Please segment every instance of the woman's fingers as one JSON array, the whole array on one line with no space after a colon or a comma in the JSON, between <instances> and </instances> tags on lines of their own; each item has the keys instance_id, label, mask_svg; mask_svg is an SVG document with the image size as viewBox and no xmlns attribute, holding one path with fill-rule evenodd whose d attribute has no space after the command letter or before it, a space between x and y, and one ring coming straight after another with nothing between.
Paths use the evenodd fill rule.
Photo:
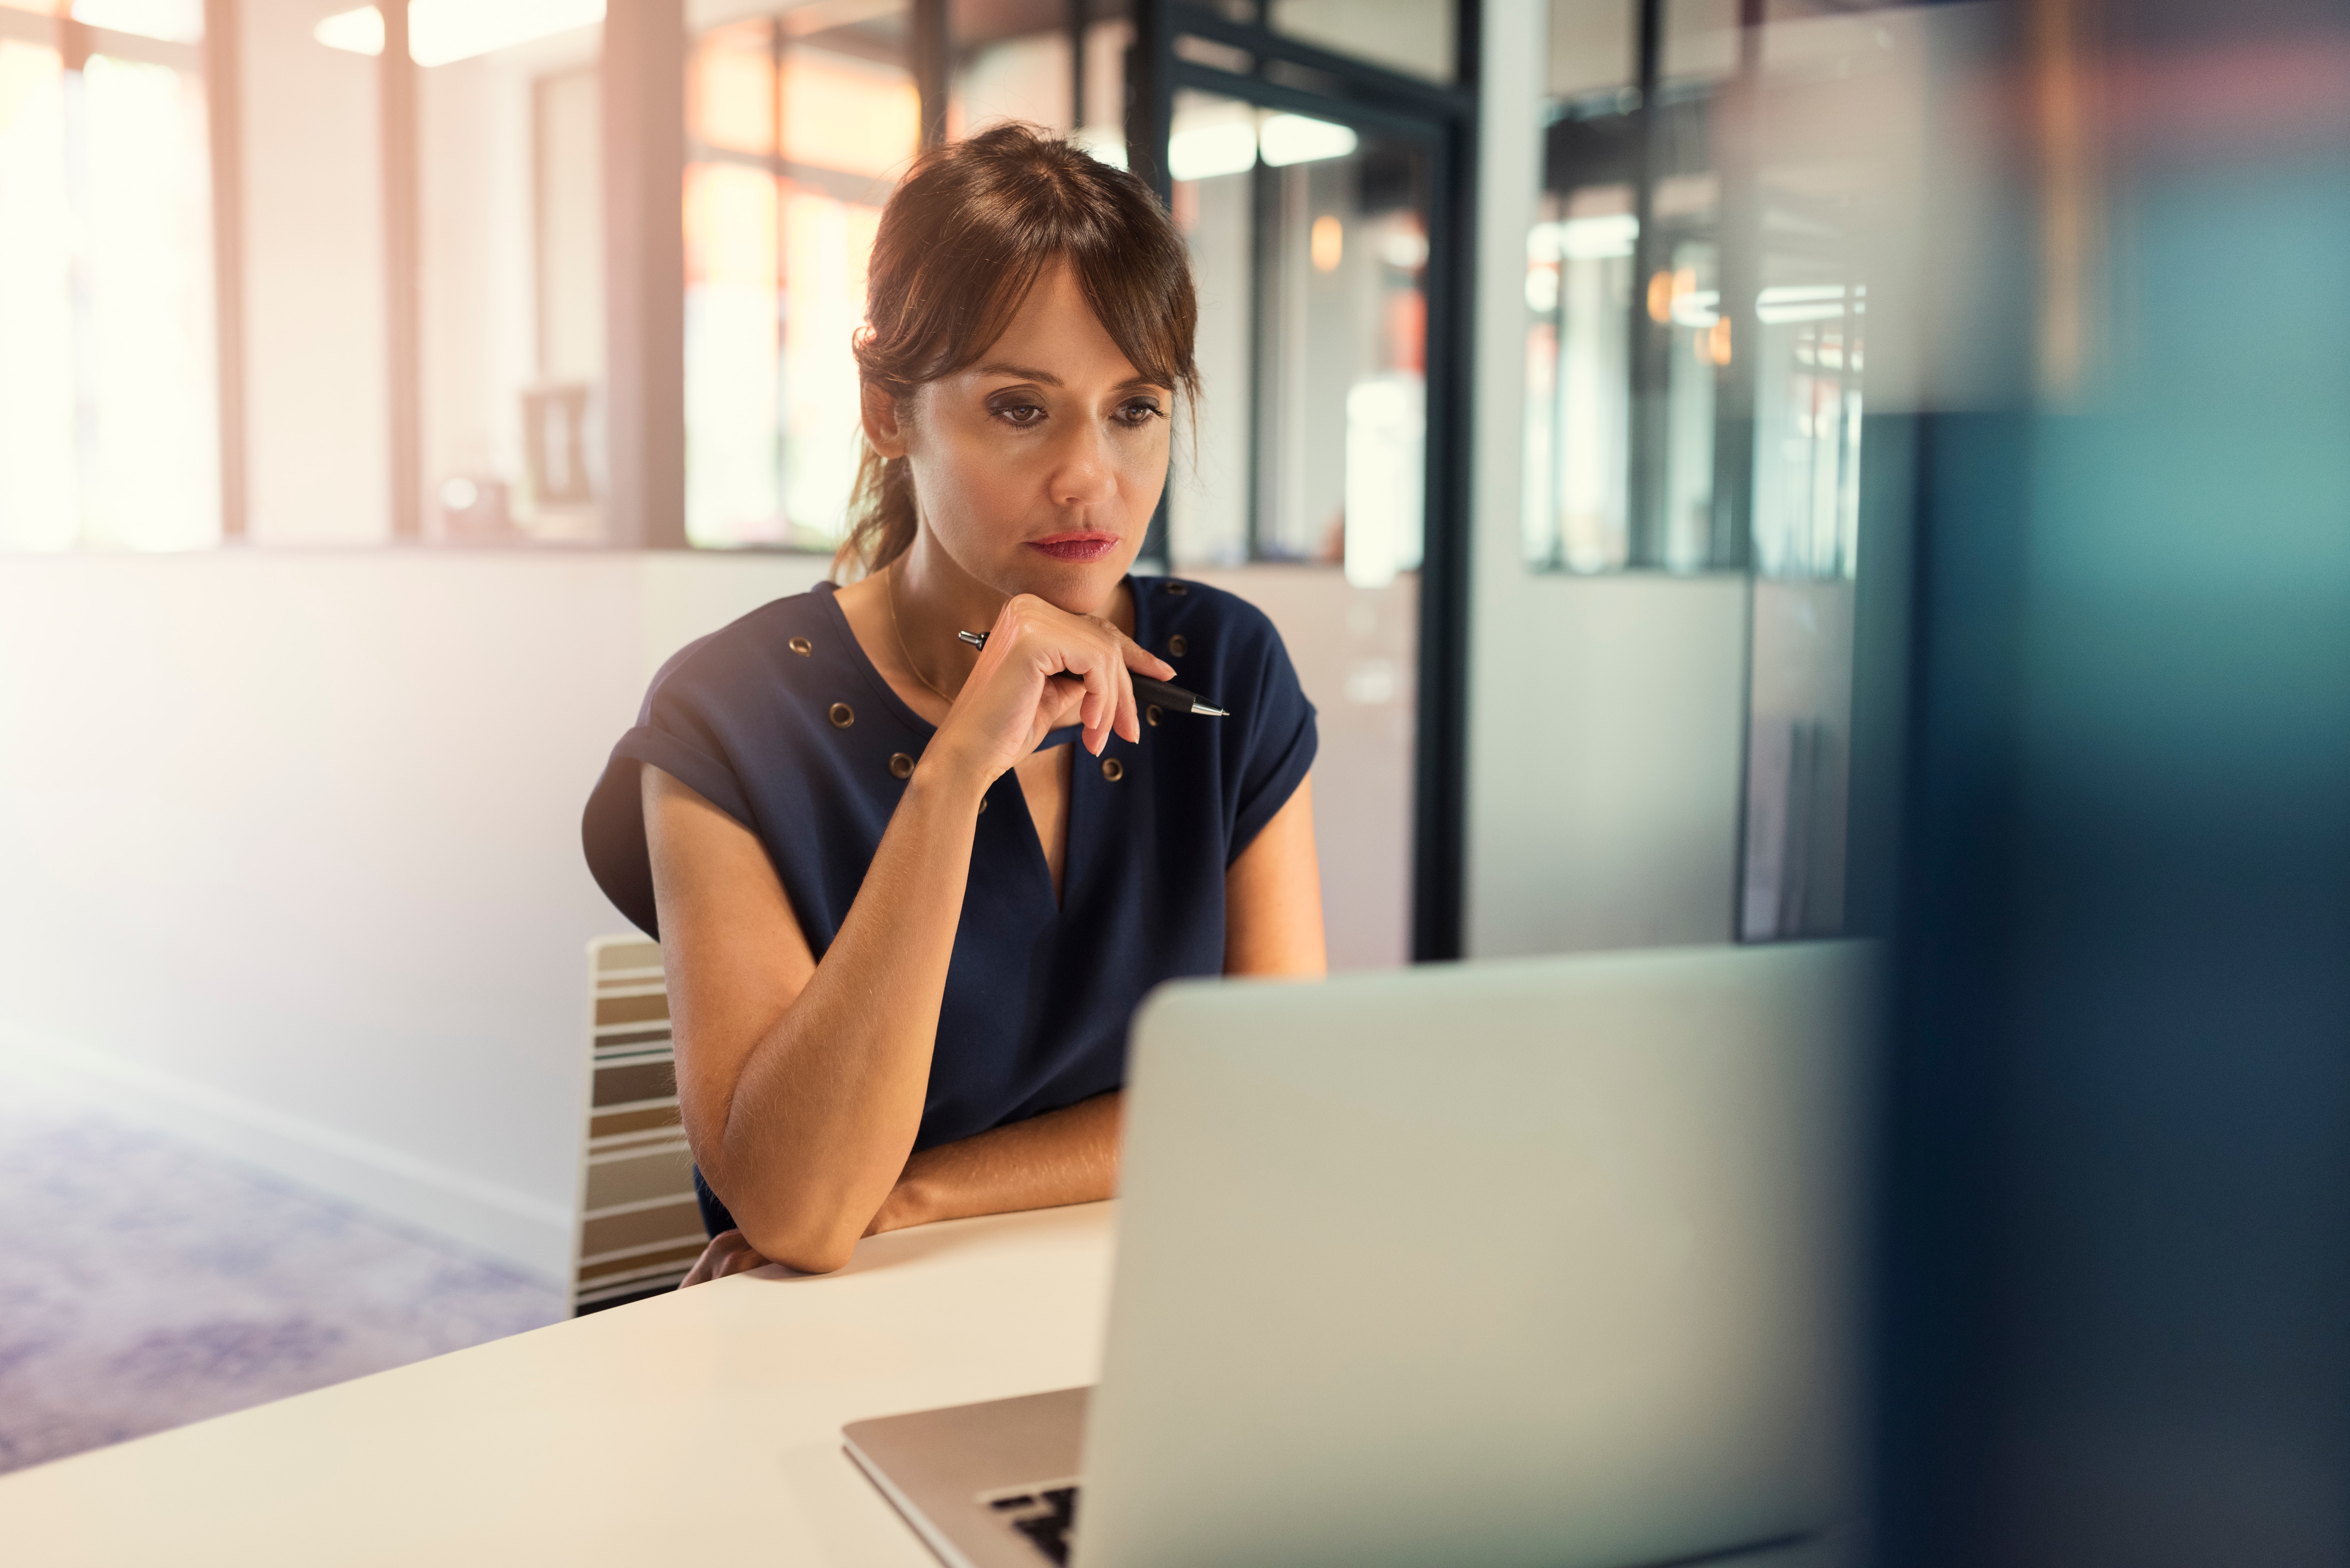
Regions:
<instances>
[{"instance_id":1,"label":"woman's fingers","mask_svg":"<svg viewBox=\"0 0 2350 1568\"><path fill-rule=\"evenodd\" d=\"M745 1241L721 1262L716 1277L725 1277L765 1266L769 1260Z\"/></svg>"},{"instance_id":2,"label":"woman's fingers","mask_svg":"<svg viewBox=\"0 0 2350 1568\"><path fill-rule=\"evenodd\" d=\"M1131 670L1151 678L1171 681L1177 673L1174 667L1134 641L1114 627L1109 628L1122 646L1127 665Z\"/></svg>"},{"instance_id":3,"label":"woman's fingers","mask_svg":"<svg viewBox=\"0 0 2350 1568\"><path fill-rule=\"evenodd\" d=\"M1174 668L1137 643L1118 628L1105 621L1103 625L1116 640L1121 661L1121 691L1123 694L1119 734L1133 743L1140 741L1139 704L1134 695L1131 676L1138 672L1155 679L1171 680L1175 673Z\"/></svg>"},{"instance_id":4,"label":"woman's fingers","mask_svg":"<svg viewBox=\"0 0 2350 1568\"><path fill-rule=\"evenodd\" d=\"M723 1231L712 1240L681 1284L681 1289L764 1265L767 1260L752 1247L739 1229Z\"/></svg>"},{"instance_id":5,"label":"woman's fingers","mask_svg":"<svg viewBox=\"0 0 2350 1568\"><path fill-rule=\"evenodd\" d=\"M1121 638L1113 627L1095 617L1069 615L1043 601L1022 597L1006 605L1006 618L1016 616L1019 633L1035 669L1050 682L1056 677L1070 676L1083 684L1077 711L1082 743L1090 753L1100 754L1112 731L1120 729L1123 713L1133 709Z\"/></svg>"},{"instance_id":6,"label":"woman's fingers","mask_svg":"<svg viewBox=\"0 0 2350 1568\"><path fill-rule=\"evenodd\" d=\"M950 724L976 742L989 769L1013 766L1051 730L1076 718L1087 752L1099 756L1113 732L1133 742L1140 738L1140 706L1133 693L1132 672L1171 678L1172 669L1101 617L1072 615L1032 596L1017 596L1003 605Z\"/></svg>"}]
</instances>

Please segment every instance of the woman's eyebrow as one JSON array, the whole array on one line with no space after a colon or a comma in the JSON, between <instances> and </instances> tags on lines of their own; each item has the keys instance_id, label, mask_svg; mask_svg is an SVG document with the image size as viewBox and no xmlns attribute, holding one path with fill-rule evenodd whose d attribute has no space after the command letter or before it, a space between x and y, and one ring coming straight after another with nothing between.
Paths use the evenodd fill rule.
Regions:
<instances>
[{"instance_id":1,"label":"woman's eyebrow","mask_svg":"<svg viewBox=\"0 0 2350 1568\"><path fill-rule=\"evenodd\" d=\"M992 362L977 367L974 374L984 377L1003 376L1060 389L1064 384L1061 379L1050 372L1034 368L1002 362ZM1147 375L1139 373L1115 389L1122 391L1136 389L1162 389Z\"/></svg>"},{"instance_id":2,"label":"woman's eyebrow","mask_svg":"<svg viewBox=\"0 0 2350 1568\"><path fill-rule=\"evenodd\" d=\"M1007 376L1057 388L1063 385L1061 379L1046 371L1032 368L999 362L983 365L978 368L977 373L983 376Z\"/></svg>"}]
</instances>

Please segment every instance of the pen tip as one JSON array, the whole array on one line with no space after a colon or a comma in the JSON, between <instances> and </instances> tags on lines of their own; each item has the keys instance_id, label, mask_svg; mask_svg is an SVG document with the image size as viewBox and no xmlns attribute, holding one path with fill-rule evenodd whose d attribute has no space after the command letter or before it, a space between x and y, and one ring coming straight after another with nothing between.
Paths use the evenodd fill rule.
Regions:
<instances>
[{"instance_id":1,"label":"pen tip","mask_svg":"<svg viewBox=\"0 0 2350 1568\"><path fill-rule=\"evenodd\" d=\"M1201 702L1195 702L1191 711L1192 714L1199 716L1224 717L1231 715L1225 711L1212 707Z\"/></svg>"}]
</instances>

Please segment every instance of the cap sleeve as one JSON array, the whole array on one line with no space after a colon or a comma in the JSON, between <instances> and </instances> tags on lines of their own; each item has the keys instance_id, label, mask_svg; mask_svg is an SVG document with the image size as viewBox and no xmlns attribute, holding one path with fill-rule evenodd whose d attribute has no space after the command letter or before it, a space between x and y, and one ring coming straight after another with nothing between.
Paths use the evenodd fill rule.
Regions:
<instances>
[{"instance_id":1,"label":"cap sleeve","mask_svg":"<svg viewBox=\"0 0 2350 1568\"><path fill-rule=\"evenodd\" d=\"M688 645L663 665L649 690L636 722L617 743L591 795L582 822L583 844L592 874L607 896L639 928L658 940L657 918L640 795L641 767L648 763L680 781L747 828L757 831L748 796L722 741L712 690L694 678L693 660L709 638Z\"/></svg>"},{"instance_id":2,"label":"cap sleeve","mask_svg":"<svg viewBox=\"0 0 2350 1568\"><path fill-rule=\"evenodd\" d=\"M1234 708L1234 719L1247 726L1247 738L1240 758L1235 814L1228 845L1228 867L1288 802L1313 766L1318 745L1315 710L1306 698L1282 640L1268 620L1251 606L1245 614L1254 639L1262 639L1262 651L1253 662L1257 679L1243 707Z\"/></svg>"}]
</instances>

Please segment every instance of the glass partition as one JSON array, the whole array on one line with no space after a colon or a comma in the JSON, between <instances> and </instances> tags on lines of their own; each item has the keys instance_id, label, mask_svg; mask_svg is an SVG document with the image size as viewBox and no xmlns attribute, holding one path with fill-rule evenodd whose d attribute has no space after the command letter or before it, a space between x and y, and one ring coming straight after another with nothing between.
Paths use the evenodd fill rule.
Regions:
<instances>
[{"instance_id":1,"label":"glass partition","mask_svg":"<svg viewBox=\"0 0 2350 1568\"><path fill-rule=\"evenodd\" d=\"M1179 471L1170 497L1170 551L1176 566L1230 565L1251 559L1339 565L1357 587L1379 587L1419 566L1423 550L1428 154L1421 144L1201 92L1179 95L1170 150L1176 220L1191 243L1201 298L1201 354L1210 393L1198 413L1191 472Z\"/></svg>"},{"instance_id":2,"label":"glass partition","mask_svg":"<svg viewBox=\"0 0 2350 1568\"><path fill-rule=\"evenodd\" d=\"M1845 929L1856 624L1862 559L1869 224L1883 196L1873 148L1853 127L1898 121L1884 94L1913 91L1911 61L1879 16L1776 7L1766 24L1742 31L1734 0L1630 0L1598 7L1554 4L1543 193L1525 251L1527 331L1523 554L1532 568L1592 576L1633 570L1746 575L1748 662L1735 932L1749 940L1835 934Z\"/></svg>"}]
</instances>

